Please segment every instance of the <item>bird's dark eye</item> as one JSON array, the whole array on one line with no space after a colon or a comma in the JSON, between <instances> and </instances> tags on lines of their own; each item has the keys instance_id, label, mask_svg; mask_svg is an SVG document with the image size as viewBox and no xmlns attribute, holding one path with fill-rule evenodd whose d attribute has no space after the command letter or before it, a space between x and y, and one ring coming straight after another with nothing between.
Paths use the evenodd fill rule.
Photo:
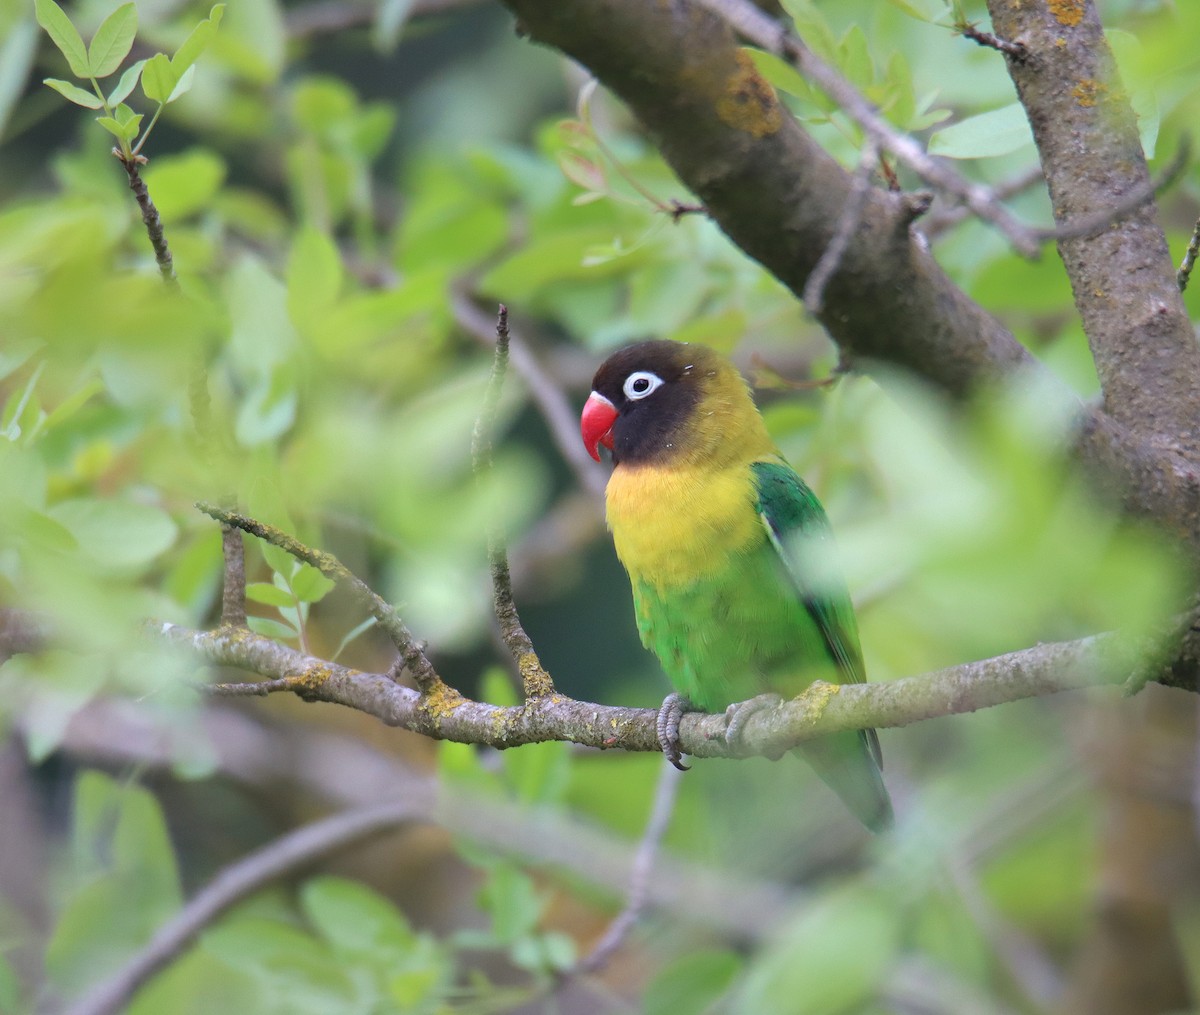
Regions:
<instances>
[{"instance_id":1,"label":"bird's dark eye","mask_svg":"<svg viewBox=\"0 0 1200 1015\"><path fill-rule=\"evenodd\" d=\"M662 378L649 371L636 371L628 376L623 385L623 391L626 397L633 400L645 398L663 384Z\"/></svg>"}]
</instances>

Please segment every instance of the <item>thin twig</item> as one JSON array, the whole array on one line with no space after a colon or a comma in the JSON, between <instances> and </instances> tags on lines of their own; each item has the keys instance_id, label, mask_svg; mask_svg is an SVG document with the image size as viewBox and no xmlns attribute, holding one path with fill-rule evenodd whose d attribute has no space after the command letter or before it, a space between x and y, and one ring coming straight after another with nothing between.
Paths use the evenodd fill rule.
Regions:
<instances>
[{"instance_id":1,"label":"thin twig","mask_svg":"<svg viewBox=\"0 0 1200 1015\"><path fill-rule=\"evenodd\" d=\"M1177 280L1180 291L1186 291L1197 256L1200 251L1200 219L1197 219L1192 232L1190 240L1177 273Z\"/></svg>"},{"instance_id":2,"label":"thin twig","mask_svg":"<svg viewBox=\"0 0 1200 1015\"><path fill-rule=\"evenodd\" d=\"M972 212L964 204L954 204L950 206L937 209L923 218L918 229L927 237L932 239L943 233L969 216ZM1034 164L1007 180L996 183L992 188L997 200L1004 200L1013 197L1044 179L1040 164Z\"/></svg>"},{"instance_id":3,"label":"thin twig","mask_svg":"<svg viewBox=\"0 0 1200 1015\"><path fill-rule=\"evenodd\" d=\"M871 184L871 176L879 157L879 150L875 140L868 138L862 150L859 162L853 177L850 191L846 198L834 233L805 284L802 300L809 313L816 318L822 313L824 290L829 281L837 271L851 238L861 222Z\"/></svg>"},{"instance_id":4,"label":"thin twig","mask_svg":"<svg viewBox=\"0 0 1200 1015\"><path fill-rule=\"evenodd\" d=\"M993 33L980 30L972 23L961 21L953 27L964 37L980 45L1000 52L1009 58L1017 62L1024 62L1028 57L1028 48L1021 42L1003 39Z\"/></svg>"},{"instance_id":5,"label":"thin twig","mask_svg":"<svg viewBox=\"0 0 1200 1015\"><path fill-rule=\"evenodd\" d=\"M139 165L146 160L140 156L134 156L128 159L124 158L118 149L113 149L129 177L129 185L135 196L152 246L161 276L168 283L177 285L178 281L173 268L173 259L164 232L160 215L150 196L145 183L140 174Z\"/></svg>"},{"instance_id":6,"label":"thin twig","mask_svg":"<svg viewBox=\"0 0 1200 1015\"><path fill-rule=\"evenodd\" d=\"M955 195L979 217L995 226L1023 256L1032 258L1039 254L1040 237L1009 213L990 188L970 182L941 161L929 155L914 138L891 125L867 99L833 67L817 56L796 36L748 0L698 0L701 4L720 16L737 32L756 45L784 59L837 103L841 110L858 124L874 142L930 184Z\"/></svg>"},{"instance_id":7,"label":"thin twig","mask_svg":"<svg viewBox=\"0 0 1200 1015\"><path fill-rule=\"evenodd\" d=\"M220 522L244 531L284 550L297 559L314 567L327 577L346 585L355 597L375 618L388 634L399 651L406 668L423 692L429 693L444 686L432 664L394 608L379 596L331 554L313 549L283 531L244 515L206 502L197 502L196 508Z\"/></svg>"},{"instance_id":8,"label":"thin twig","mask_svg":"<svg viewBox=\"0 0 1200 1015\"><path fill-rule=\"evenodd\" d=\"M529 699L552 694L554 690L552 679L542 666L531 639L521 623L513 595L511 577L504 537L499 520L493 517L487 531L488 555L493 587L493 604L502 639L516 662L522 681L524 696ZM472 436L472 467L478 477L492 470L492 439L502 386L509 358L510 342L507 307L500 304L494 332L496 337L493 367Z\"/></svg>"},{"instance_id":9,"label":"thin twig","mask_svg":"<svg viewBox=\"0 0 1200 1015\"><path fill-rule=\"evenodd\" d=\"M583 488L602 499L606 482L603 471L588 455L580 438L578 419L561 388L539 362L519 335L511 335L509 353L512 366L525 382L530 398L543 418L561 455ZM494 328L491 320L479 310L466 294L456 289L451 296L451 307L456 323L481 344L491 348L494 341Z\"/></svg>"},{"instance_id":10,"label":"thin twig","mask_svg":"<svg viewBox=\"0 0 1200 1015\"><path fill-rule=\"evenodd\" d=\"M156 932L150 943L109 979L71 1006L65 1015L114 1015L125 1007L138 989L180 954L198 935L236 904L275 881L298 872L325 855L394 828L409 820L414 806L406 801L352 809L292 831L218 872L214 879Z\"/></svg>"},{"instance_id":11,"label":"thin twig","mask_svg":"<svg viewBox=\"0 0 1200 1015\"><path fill-rule=\"evenodd\" d=\"M639 919L649 899L655 862L674 810L681 773L675 766L664 762L660 768L660 774L648 823L633 860L628 894L626 904L588 955L579 962L575 971L589 973L603 968L610 960Z\"/></svg>"},{"instance_id":12,"label":"thin twig","mask_svg":"<svg viewBox=\"0 0 1200 1015\"><path fill-rule=\"evenodd\" d=\"M289 39L304 39L313 35L339 32L371 24L379 17L379 4L349 0L317 0L287 10L284 19L284 25ZM483 0L414 0L408 12L408 18L413 18L449 12L457 9L481 5Z\"/></svg>"}]
</instances>

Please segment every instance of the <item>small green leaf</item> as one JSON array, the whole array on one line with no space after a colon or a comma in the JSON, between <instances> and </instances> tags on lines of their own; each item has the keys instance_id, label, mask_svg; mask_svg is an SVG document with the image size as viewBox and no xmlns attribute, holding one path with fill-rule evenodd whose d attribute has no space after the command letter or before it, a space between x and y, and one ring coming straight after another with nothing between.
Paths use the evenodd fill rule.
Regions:
<instances>
[{"instance_id":1,"label":"small green leaf","mask_svg":"<svg viewBox=\"0 0 1200 1015\"><path fill-rule=\"evenodd\" d=\"M170 93L166 101L169 103L174 101L191 89L195 75L196 67L193 65L187 68L180 76L178 81Z\"/></svg>"},{"instance_id":2,"label":"small green leaf","mask_svg":"<svg viewBox=\"0 0 1200 1015\"><path fill-rule=\"evenodd\" d=\"M199 23L193 30L171 59L171 65L177 81L190 66L198 59L213 37L225 10L225 4L217 4L211 9L209 18Z\"/></svg>"},{"instance_id":3,"label":"small green leaf","mask_svg":"<svg viewBox=\"0 0 1200 1015\"><path fill-rule=\"evenodd\" d=\"M989 157L1008 154L1034 142L1027 117L1019 102L1001 108L967 118L933 133L929 140L928 149L931 154L960 159Z\"/></svg>"},{"instance_id":4,"label":"small green leaf","mask_svg":"<svg viewBox=\"0 0 1200 1015\"><path fill-rule=\"evenodd\" d=\"M246 598L250 600L268 605L287 607L294 607L297 598L292 594L277 587L273 584L264 582L256 582L246 585Z\"/></svg>"},{"instance_id":5,"label":"small green leaf","mask_svg":"<svg viewBox=\"0 0 1200 1015\"><path fill-rule=\"evenodd\" d=\"M892 5L905 13L912 18L929 23L933 23L947 14L949 5L945 0L888 0Z\"/></svg>"},{"instance_id":6,"label":"small green leaf","mask_svg":"<svg viewBox=\"0 0 1200 1015\"><path fill-rule=\"evenodd\" d=\"M307 225L298 233L293 243L287 264L287 309L293 323L299 327L311 324L314 319L334 305L342 288L343 272L339 251L332 239L312 225Z\"/></svg>"},{"instance_id":7,"label":"small green leaf","mask_svg":"<svg viewBox=\"0 0 1200 1015\"><path fill-rule=\"evenodd\" d=\"M291 590L296 598L305 602L319 602L336 584L311 565L304 564L291 579Z\"/></svg>"},{"instance_id":8,"label":"small green leaf","mask_svg":"<svg viewBox=\"0 0 1200 1015\"><path fill-rule=\"evenodd\" d=\"M72 83L59 79L47 78L42 82L75 104L92 109L98 109L102 107L103 103L101 99L93 93L77 86Z\"/></svg>"},{"instance_id":9,"label":"small green leaf","mask_svg":"<svg viewBox=\"0 0 1200 1015\"><path fill-rule=\"evenodd\" d=\"M146 62L141 73L142 90L146 98L165 105L178 82L178 77L171 65L170 59L164 53L157 53Z\"/></svg>"},{"instance_id":10,"label":"small green leaf","mask_svg":"<svg viewBox=\"0 0 1200 1015\"><path fill-rule=\"evenodd\" d=\"M104 78L115 72L130 51L137 31L137 14L135 2L128 2L115 9L102 23L97 30L88 49L88 59L93 77Z\"/></svg>"},{"instance_id":11,"label":"small green leaf","mask_svg":"<svg viewBox=\"0 0 1200 1015\"><path fill-rule=\"evenodd\" d=\"M138 80L146 61L142 59L132 64L121 76L116 87L108 97L109 106L114 106L124 101L130 95L137 84Z\"/></svg>"},{"instance_id":12,"label":"small green leaf","mask_svg":"<svg viewBox=\"0 0 1200 1015\"><path fill-rule=\"evenodd\" d=\"M96 122L120 140L127 140L125 133L125 128L112 117L105 116L97 118Z\"/></svg>"},{"instance_id":13,"label":"small green leaf","mask_svg":"<svg viewBox=\"0 0 1200 1015\"><path fill-rule=\"evenodd\" d=\"M297 637L297 631L290 626L270 618L260 617L249 617L247 623L250 629L256 633L277 640L291 640Z\"/></svg>"},{"instance_id":14,"label":"small green leaf","mask_svg":"<svg viewBox=\"0 0 1200 1015\"><path fill-rule=\"evenodd\" d=\"M50 515L67 528L78 541L84 555L106 570L127 573L143 569L175 542L177 526L166 512L156 507L129 500L80 498L61 502L50 510Z\"/></svg>"},{"instance_id":15,"label":"small green leaf","mask_svg":"<svg viewBox=\"0 0 1200 1015\"><path fill-rule=\"evenodd\" d=\"M67 60L72 72L81 78L88 78L92 73L87 51L81 36L61 7L52 0L35 0L35 12L38 23L45 29L56 46Z\"/></svg>"}]
</instances>

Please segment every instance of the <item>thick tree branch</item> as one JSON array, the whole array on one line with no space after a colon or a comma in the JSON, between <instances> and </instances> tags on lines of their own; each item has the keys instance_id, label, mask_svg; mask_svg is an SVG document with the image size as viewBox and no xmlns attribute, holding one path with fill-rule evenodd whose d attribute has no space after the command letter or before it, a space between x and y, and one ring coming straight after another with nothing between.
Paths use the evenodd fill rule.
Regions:
<instances>
[{"instance_id":1,"label":"thick tree branch","mask_svg":"<svg viewBox=\"0 0 1200 1015\"><path fill-rule=\"evenodd\" d=\"M1196 412L1195 395L1200 388L1200 350L1184 307L1170 255L1153 203L1147 202L1095 236L1065 237L1057 242L1102 384L1105 409L1113 418L1142 437L1200 459L1200 413ZM1068 232L1074 223L1104 214L1105 209L1151 186L1134 113L1121 83L1093 0L1064 4L1018 4L989 0L988 5L997 34L1024 45L1028 58L1007 65L1032 126L1057 221Z\"/></svg>"}]
</instances>

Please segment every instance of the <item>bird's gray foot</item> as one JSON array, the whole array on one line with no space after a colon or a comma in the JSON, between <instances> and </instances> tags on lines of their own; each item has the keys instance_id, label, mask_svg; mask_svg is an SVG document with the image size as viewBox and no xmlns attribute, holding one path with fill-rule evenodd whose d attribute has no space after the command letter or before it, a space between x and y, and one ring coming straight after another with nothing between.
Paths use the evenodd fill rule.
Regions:
<instances>
[{"instance_id":1,"label":"bird's gray foot","mask_svg":"<svg viewBox=\"0 0 1200 1015\"><path fill-rule=\"evenodd\" d=\"M780 695L773 693L764 693L745 701L732 703L726 709L726 721L725 740L728 745L737 747L742 737L746 723L752 716L760 712L776 708L784 701Z\"/></svg>"},{"instance_id":2,"label":"bird's gray foot","mask_svg":"<svg viewBox=\"0 0 1200 1015\"><path fill-rule=\"evenodd\" d=\"M683 715L688 712L697 710L689 700L678 693L672 692L664 700L659 710L656 722L656 731L659 744L666 759L676 768L682 771L689 770L689 766L682 763L682 752L679 740L679 726Z\"/></svg>"}]
</instances>

